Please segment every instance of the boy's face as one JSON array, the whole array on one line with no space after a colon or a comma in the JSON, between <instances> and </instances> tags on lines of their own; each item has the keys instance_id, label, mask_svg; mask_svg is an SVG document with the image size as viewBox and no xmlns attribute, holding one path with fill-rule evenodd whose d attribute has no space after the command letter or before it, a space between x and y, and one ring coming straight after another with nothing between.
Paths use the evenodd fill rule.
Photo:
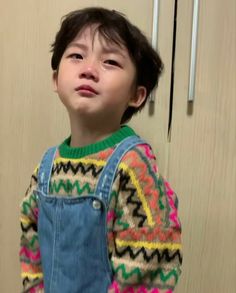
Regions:
<instances>
[{"instance_id":1,"label":"boy's face","mask_svg":"<svg viewBox=\"0 0 236 293\"><path fill-rule=\"evenodd\" d=\"M58 71L54 73L53 77L55 89L70 114L75 115L81 119L85 118L94 119L91 121L108 123L113 127L118 127L124 112L128 106L139 107L145 99L146 91L144 87L140 86L136 87L135 82L136 70L127 50L124 46L120 46L114 43L108 43L99 33L95 31L96 26L92 26L84 29L67 47L61 59Z\"/></svg>"}]
</instances>

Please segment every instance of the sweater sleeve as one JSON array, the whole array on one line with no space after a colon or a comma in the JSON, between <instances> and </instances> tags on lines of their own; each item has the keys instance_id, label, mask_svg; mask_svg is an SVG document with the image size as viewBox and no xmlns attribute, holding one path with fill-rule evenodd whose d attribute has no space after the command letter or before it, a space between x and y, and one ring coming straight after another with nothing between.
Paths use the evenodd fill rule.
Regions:
<instances>
[{"instance_id":1,"label":"sweater sleeve","mask_svg":"<svg viewBox=\"0 0 236 293\"><path fill-rule=\"evenodd\" d=\"M182 255L181 248L181 228L179 219L177 213L177 196L171 188L169 184L158 172L155 159L150 146L142 144L138 146L133 150L127 153L120 164L120 185L115 212L115 217L112 234L114 246L111 255L111 260L114 277L113 282L109 289L109 293L170 293L174 291L181 272Z\"/></svg>"},{"instance_id":2,"label":"sweater sleeve","mask_svg":"<svg viewBox=\"0 0 236 293\"><path fill-rule=\"evenodd\" d=\"M38 209L36 197L34 193L36 189L37 185L37 173L38 169L36 168L31 178L30 185L23 200L21 204L20 213L20 220L22 235L21 233L20 248L20 252L21 274L23 286L23 292L36 293L44 293L43 284L43 276L42 272L40 254L37 227Z\"/></svg>"}]
</instances>

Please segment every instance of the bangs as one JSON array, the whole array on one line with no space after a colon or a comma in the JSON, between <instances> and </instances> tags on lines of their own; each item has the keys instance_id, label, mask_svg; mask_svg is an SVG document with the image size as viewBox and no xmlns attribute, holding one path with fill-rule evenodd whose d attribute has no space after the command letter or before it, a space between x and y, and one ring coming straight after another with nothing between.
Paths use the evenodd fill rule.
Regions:
<instances>
[{"instance_id":1,"label":"bangs","mask_svg":"<svg viewBox=\"0 0 236 293\"><path fill-rule=\"evenodd\" d=\"M120 47L126 47L127 45L126 41L121 37L121 33L119 30L108 24L101 23L97 23L91 22L92 23L88 23L82 27L79 31L77 29L77 36L83 33L87 28L91 28L92 32L92 39L94 42L95 35L97 34L100 36L99 37L103 38L108 45L110 44L114 44Z\"/></svg>"},{"instance_id":2,"label":"bangs","mask_svg":"<svg viewBox=\"0 0 236 293\"><path fill-rule=\"evenodd\" d=\"M121 47L125 46L127 45L124 39L123 40L118 29L116 29L113 27L102 24L99 24L96 30L106 41L108 43L112 43L117 45Z\"/></svg>"}]
</instances>

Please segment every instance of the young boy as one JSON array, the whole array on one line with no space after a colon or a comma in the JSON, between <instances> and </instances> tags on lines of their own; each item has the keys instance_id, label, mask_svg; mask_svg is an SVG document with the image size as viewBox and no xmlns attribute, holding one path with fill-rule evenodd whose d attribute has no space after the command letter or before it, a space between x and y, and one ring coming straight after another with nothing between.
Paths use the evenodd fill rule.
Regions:
<instances>
[{"instance_id":1,"label":"young boy","mask_svg":"<svg viewBox=\"0 0 236 293\"><path fill-rule=\"evenodd\" d=\"M20 254L24 292L68 293L169 292L173 291L179 278L182 259L180 237L180 225L177 214L177 197L168 184L157 171L156 161L150 146L135 134L134 130L124 124L138 111L143 107L150 93L157 84L163 67L160 57L151 47L139 29L134 26L120 13L101 8L88 8L72 12L65 17L52 47L52 60L53 78L55 90L68 111L72 135L57 147L48 150L33 174L30 185L21 206L21 221L22 233Z\"/></svg>"}]
</instances>

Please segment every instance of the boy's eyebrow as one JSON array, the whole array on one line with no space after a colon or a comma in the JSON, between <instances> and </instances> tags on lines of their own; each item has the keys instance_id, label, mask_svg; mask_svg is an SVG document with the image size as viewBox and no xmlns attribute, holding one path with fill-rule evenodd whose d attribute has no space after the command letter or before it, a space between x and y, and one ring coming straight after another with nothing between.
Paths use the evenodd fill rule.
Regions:
<instances>
[{"instance_id":1,"label":"boy's eyebrow","mask_svg":"<svg viewBox=\"0 0 236 293\"><path fill-rule=\"evenodd\" d=\"M84 50L88 50L88 47L84 44L79 43L75 42L73 42L69 44L68 47L68 48L71 47L76 47Z\"/></svg>"},{"instance_id":2,"label":"boy's eyebrow","mask_svg":"<svg viewBox=\"0 0 236 293\"><path fill-rule=\"evenodd\" d=\"M124 58L128 58L127 57L123 52L123 50L118 48L119 47L109 46L107 47L103 47L103 52L106 54L112 53L117 54Z\"/></svg>"},{"instance_id":3,"label":"boy's eyebrow","mask_svg":"<svg viewBox=\"0 0 236 293\"><path fill-rule=\"evenodd\" d=\"M102 49L102 53L109 54L113 53L116 54L117 54L124 58L124 59L128 57L122 52L124 50L117 48L119 47L113 46L103 46ZM73 47L75 47L86 51L88 50L88 46L84 44L76 42L73 42L68 45L68 48Z\"/></svg>"}]
</instances>

